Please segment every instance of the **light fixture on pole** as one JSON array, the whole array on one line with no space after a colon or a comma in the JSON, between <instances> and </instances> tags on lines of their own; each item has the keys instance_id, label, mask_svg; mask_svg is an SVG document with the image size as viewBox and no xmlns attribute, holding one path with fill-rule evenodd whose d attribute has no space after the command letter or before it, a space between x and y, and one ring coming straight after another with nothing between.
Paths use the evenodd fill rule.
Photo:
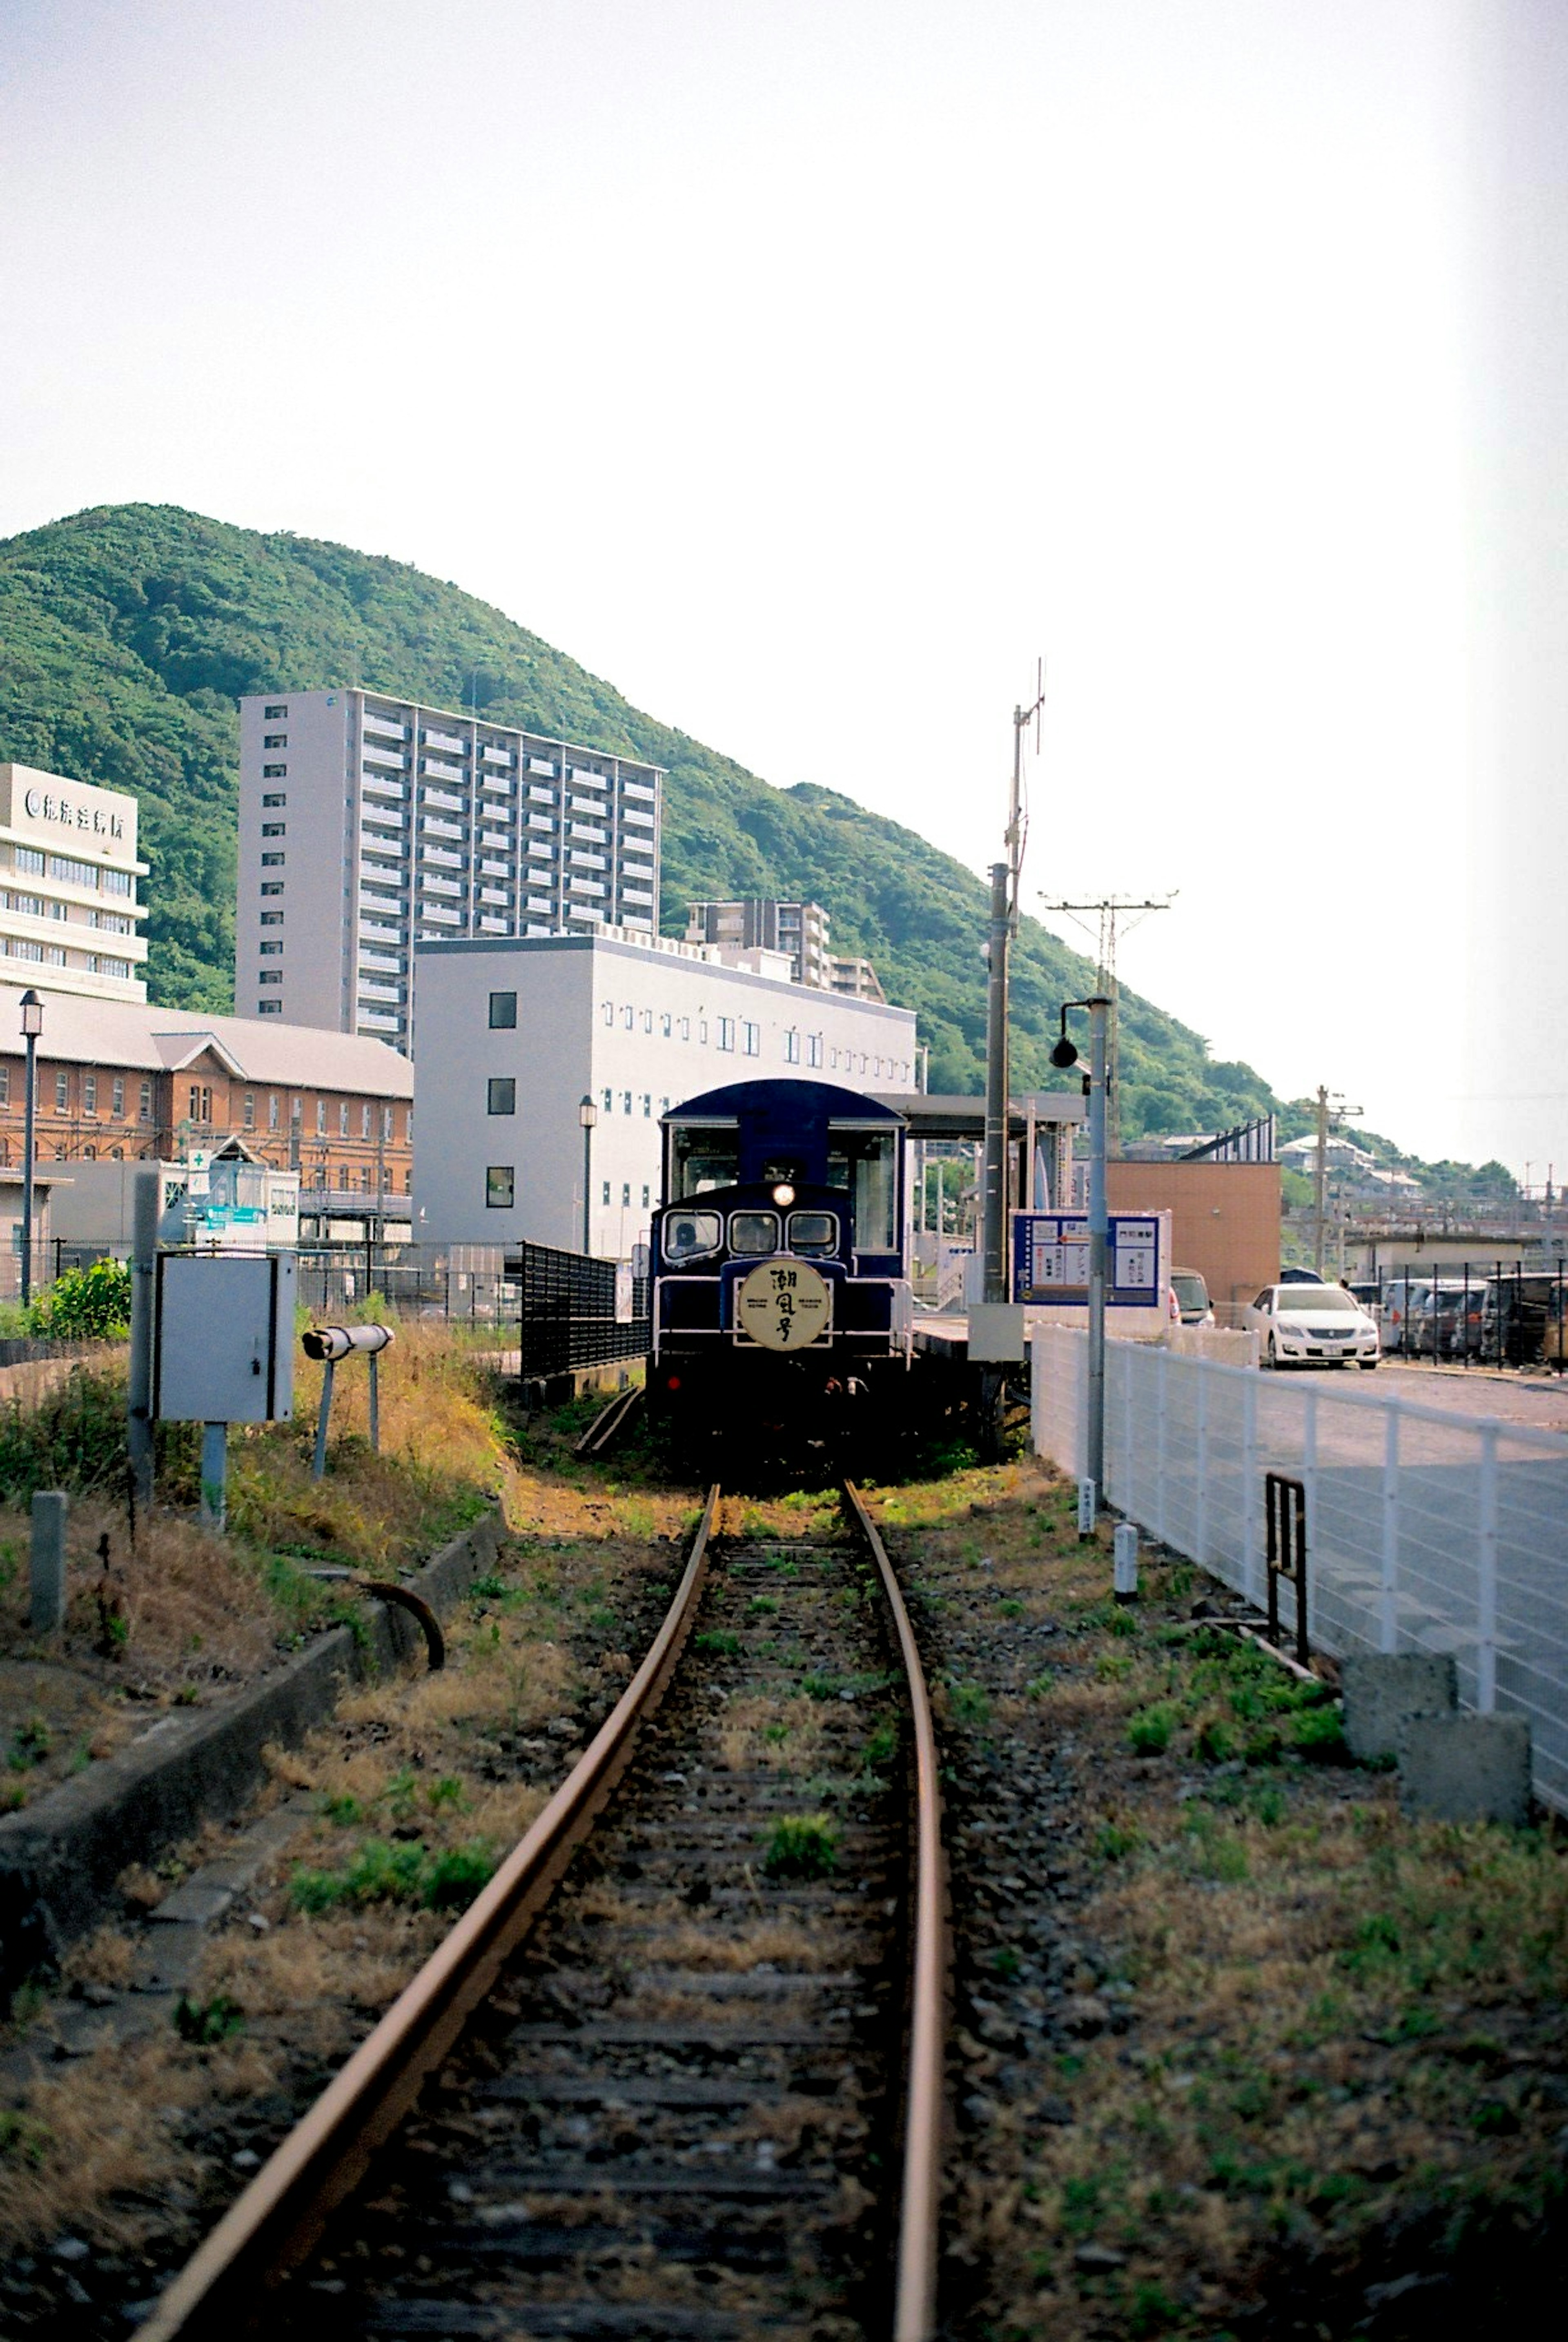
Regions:
<instances>
[{"instance_id":1,"label":"light fixture on pole","mask_svg":"<svg viewBox=\"0 0 1568 2342\"><path fill-rule=\"evenodd\" d=\"M31 987L20 998L21 1027L25 1045L25 1151L22 1209L21 1257L21 1299L25 1307L30 1303L32 1288L32 1255L34 1208L34 1172L36 1073L35 1048L43 1024L44 1004L38 993Z\"/></svg>"},{"instance_id":2,"label":"light fixture on pole","mask_svg":"<svg viewBox=\"0 0 1568 2342\"><path fill-rule=\"evenodd\" d=\"M590 1232L592 1133L597 1119L597 1109L591 1095L584 1094L579 1104L579 1119L583 1133L583 1248L585 1255L591 1252Z\"/></svg>"},{"instance_id":3,"label":"light fixture on pole","mask_svg":"<svg viewBox=\"0 0 1568 2342\"><path fill-rule=\"evenodd\" d=\"M1105 1305L1109 1278L1109 1226L1106 1172L1106 1101L1109 1019L1113 1002L1105 995L1063 1005L1059 1039L1051 1051L1052 1064L1062 1070L1077 1062L1078 1053L1066 1033L1067 1008L1086 1008L1091 1019L1091 1069L1087 1083L1090 1140L1089 1186L1088 1394L1085 1477L1096 1509L1104 1497L1104 1447Z\"/></svg>"}]
</instances>

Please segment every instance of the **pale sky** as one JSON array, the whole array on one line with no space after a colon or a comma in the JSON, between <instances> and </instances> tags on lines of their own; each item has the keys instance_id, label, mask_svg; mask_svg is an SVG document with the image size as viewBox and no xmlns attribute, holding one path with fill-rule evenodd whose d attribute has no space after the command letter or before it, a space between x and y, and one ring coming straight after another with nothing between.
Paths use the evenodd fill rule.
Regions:
<instances>
[{"instance_id":1,"label":"pale sky","mask_svg":"<svg viewBox=\"0 0 1568 2342\"><path fill-rule=\"evenodd\" d=\"M1568 56L1557 0L0 0L0 534L105 501L155 500L396 555L476 591L667 719L782 785L820 781L908 823L979 869L999 851L1014 702L1049 662L1043 755L1033 762L1026 896L1180 891L1124 948L1122 976L1292 1095L1324 1080L1407 1146L1568 1170L1563 884L1564 254Z\"/></svg>"}]
</instances>

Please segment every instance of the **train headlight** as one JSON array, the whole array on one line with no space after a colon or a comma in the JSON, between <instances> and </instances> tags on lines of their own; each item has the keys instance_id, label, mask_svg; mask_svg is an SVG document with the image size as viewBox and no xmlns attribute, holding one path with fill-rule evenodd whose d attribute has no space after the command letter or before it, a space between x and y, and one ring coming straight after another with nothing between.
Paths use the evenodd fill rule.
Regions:
<instances>
[{"instance_id":1,"label":"train headlight","mask_svg":"<svg viewBox=\"0 0 1568 2342\"><path fill-rule=\"evenodd\" d=\"M774 1187L772 1191L774 1203L781 1206L788 1206L794 1203L795 1196L794 1186L787 1183L781 1183Z\"/></svg>"}]
</instances>

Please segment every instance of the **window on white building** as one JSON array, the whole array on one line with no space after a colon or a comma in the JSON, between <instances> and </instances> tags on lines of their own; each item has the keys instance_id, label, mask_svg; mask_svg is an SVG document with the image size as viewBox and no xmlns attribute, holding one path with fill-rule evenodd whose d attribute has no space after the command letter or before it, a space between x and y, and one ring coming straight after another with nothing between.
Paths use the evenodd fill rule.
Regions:
<instances>
[{"instance_id":1,"label":"window on white building","mask_svg":"<svg viewBox=\"0 0 1568 2342\"><path fill-rule=\"evenodd\" d=\"M487 1208L514 1208L515 1184L514 1166L510 1165L487 1166L485 1176L485 1200Z\"/></svg>"}]
</instances>

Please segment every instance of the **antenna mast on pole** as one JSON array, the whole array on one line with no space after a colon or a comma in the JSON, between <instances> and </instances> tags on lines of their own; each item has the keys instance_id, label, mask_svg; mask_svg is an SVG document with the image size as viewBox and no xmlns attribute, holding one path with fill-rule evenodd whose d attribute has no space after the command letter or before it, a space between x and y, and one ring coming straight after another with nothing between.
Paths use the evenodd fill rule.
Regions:
<instances>
[{"instance_id":1,"label":"antenna mast on pole","mask_svg":"<svg viewBox=\"0 0 1568 2342\"><path fill-rule=\"evenodd\" d=\"M1170 908L1179 889L1164 897L1141 899L1112 896L1092 902L1073 902L1042 897L1044 909L1074 915L1094 912L1098 917L1098 957L1096 990L1110 1001L1106 1085L1107 1153L1114 1157L1120 1155L1119 994L1117 973L1118 926L1130 912L1138 916L1130 923L1136 926L1144 915Z\"/></svg>"}]
</instances>

